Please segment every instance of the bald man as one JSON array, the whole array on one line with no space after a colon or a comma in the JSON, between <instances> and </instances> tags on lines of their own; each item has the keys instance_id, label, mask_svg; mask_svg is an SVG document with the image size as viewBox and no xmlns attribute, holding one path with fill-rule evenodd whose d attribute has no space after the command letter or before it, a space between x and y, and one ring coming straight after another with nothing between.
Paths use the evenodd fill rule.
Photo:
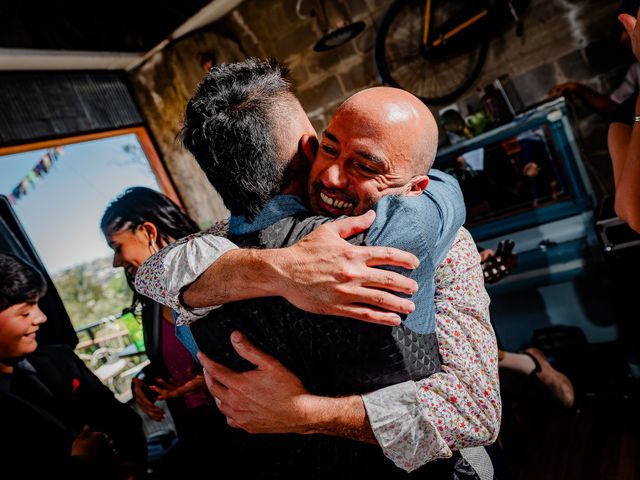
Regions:
<instances>
[{"instance_id":1,"label":"bald man","mask_svg":"<svg viewBox=\"0 0 640 480\"><path fill-rule=\"evenodd\" d=\"M389 89L372 89L354 97L341 108L328 128L313 166L310 187L310 199L317 209L331 215L356 213L367 209L385 194L400 194L404 197L387 197L377 204L378 218L365 237L358 239L366 244L393 244L414 252L423 261L414 276L420 279L421 287L419 295L415 296L416 312L407 316L400 328L403 343L424 353L434 339L433 270L442 260L464 217L459 190L448 176L433 171L431 187L423 194L428 178L423 174L433 161L437 136L433 119L425 106L404 91ZM245 320L256 310L263 318L247 322L261 327L248 333L299 375L313 393L344 395L425 376L424 364L413 371L407 354L388 328L379 336L374 327L330 318L312 319L292 316L287 306L264 302L241 312L232 310L232 315L243 320L230 328L246 328ZM326 219L302 218L303 206L286 196L280 196L267 203L251 221L236 214L231 220L231 232L239 243L243 243L240 233L252 236L262 246L281 246L296 240ZM343 456L342 464L320 463L318 472L350 471L354 473L385 472L389 465L379 462L385 459L378 450L373 451L326 439L320 451L328 449ZM227 351L220 357L219 332L207 337L207 330L215 329L216 318L200 320L191 326L201 347L217 358L228 366L243 368ZM272 106L275 100L288 105L279 109L290 123L303 109L285 89L266 96L265 102ZM194 128L197 138L190 138L188 108L185 141L208 174L216 173L198 147L202 132ZM307 186L304 177L290 177L280 186L282 192L302 195ZM398 362L391 356L389 365L365 351L376 343L405 360ZM286 152L286 141L280 140L279 156L290 164L305 160L295 152L293 160ZM234 413L225 408L227 385L217 386L223 412L232 418ZM217 101L202 102L202 90L190 101L190 107L220 105ZM482 416L489 415L499 417L499 405L492 399ZM314 335L296 337L300 326L313 329L314 325L321 329ZM365 427L364 432L344 432L346 437L369 441ZM494 395L497 377L489 372L489 392L485 388L485 395ZM224 184L216 186L224 197L235 191ZM271 130L279 132L277 112L270 111L270 121L277 124ZM290 340L285 349L270 342L285 338ZM302 135L301 150L309 150L310 142ZM360 458L353 465L344 465L344 458ZM393 460L403 468L412 470L415 466ZM429 362L437 360L433 351L425 356ZM217 147L215 161L226 157ZM357 341L344 343L345 338L355 338L352 330L356 330ZM299 352L291 356L289 347L297 345ZM359 396L360 418L366 420ZM210 132L210 138L221 138L220 132ZM219 76L215 84L223 90L230 86L221 85ZM185 293L185 301L191 304L194 298L188 298L189 288ZM322 334L326 324L333 334ZM468 423L478 425L475 419L468 415ZM212 85L207 84L206 93L210 98ZM214 112L219 122L224 124L227 119L220 120L219 112ZM142 285L144 293L152 293L147 285ZM388 473L393 476L402 470L392 469ZM218 323L225 313L217 311ZM380 338L393 341L381 345ZM264 85L260 85L260 94L265 95ZM435 468L451 468L440 463ZM463 395L462 386L458 383L459 394ZM341 351L341 343L350 347ZM365 114L357 114L369 106ZM450 413L442 411L443 419Z\"/></svg>"},{"instance_id":2,"label":"bald man","mask_svg":"<svg viewBox=\"0 0 640 480\"><path fill-rule=\"evenodd\" d=\"M437 146L437 125L430 111L418 98L403 90L385 87L377 87L365 90L352 96L340 106L324 133L317 156L313 162L309 179L309 203L314 212L328 216L359 215L372 208L382 197L391 195L414 196L424 192L429 182L427 174L435 157ZM451 201L459 201L460 197L453 197ZM464 206L458 203L457 208L463 210Z\"/></svg>"}]
</instances>

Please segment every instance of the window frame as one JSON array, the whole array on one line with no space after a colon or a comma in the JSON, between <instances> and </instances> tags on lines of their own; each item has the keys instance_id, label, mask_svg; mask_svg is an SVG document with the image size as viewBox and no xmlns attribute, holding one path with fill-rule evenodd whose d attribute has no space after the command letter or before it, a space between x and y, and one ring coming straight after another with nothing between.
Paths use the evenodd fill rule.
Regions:
<instances>
[{"instance_id":1,"label":"window frame","mask_svg":"<svg viewBox=\"0 0 640 480\"><path fill-rule=\"evenodd\" d=\"M130 134L136 135L145 155L163 193L177 204L184 209L184 206L167 172L166 168L159 155L147 130L144 126L136 126L91 133L60 137L54 139L44 140L8 146L0 147L0 156L4 156L24 152L97 140L118 136Z\"/></svg>"}]
</instances>

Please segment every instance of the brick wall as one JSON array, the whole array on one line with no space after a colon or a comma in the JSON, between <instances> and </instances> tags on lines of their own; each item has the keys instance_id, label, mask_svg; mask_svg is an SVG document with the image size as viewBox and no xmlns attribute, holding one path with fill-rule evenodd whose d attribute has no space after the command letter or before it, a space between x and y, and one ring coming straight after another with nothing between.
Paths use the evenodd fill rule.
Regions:
<instances>
[{"instance_id":1,"label":"brick wall","mask_svg":"<svg viewBox=\"0 0 640 480\"><path fill-rule=\"evenodd\" d=\"M219 61L232 61L248 56L275 57L289 65L296 93L316 128L321 131L340 102L362 88L379 84L373 53L377 26L390 2L386 0L344 0L353 21L364 21L368 28L351 42L329 52L317 53L311 49L321 33L314 18L300 18L296 12L297 0L247 0L235 10L213 25L210 32L177 43L134 73L135 91L144 114L148 119L178 188L182 193L190 212L202 223L208 223L222 214L208 185L195 164L173 141L188 96L201 77L202 72L194 58L199 49L205 47L217 52ZM505 72L511 76L526 105L543 99L552 86L568 80L582 81L602 91L608 91L624 71L622 66L598 68L588 54L588 48L594 40L608 37L614 23L614 11L619 3L596 0L533 0L524 17L525 36L517 38L513 26L502 35L492 40L487 60L480 77L459 102L462 108L477 101L482 87ZM578 130L585 139L583 152L603 181L602 192L611 191L609 162L606 150L606 122L578 107ZM302 2L307 11L309 1Z\"/></svg>"}]
</instances>

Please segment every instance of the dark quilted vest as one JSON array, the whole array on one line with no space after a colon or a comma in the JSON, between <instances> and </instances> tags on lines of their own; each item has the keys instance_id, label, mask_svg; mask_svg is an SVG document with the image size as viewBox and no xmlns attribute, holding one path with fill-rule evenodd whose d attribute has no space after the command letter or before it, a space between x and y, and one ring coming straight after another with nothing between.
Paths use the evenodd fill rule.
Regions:
<instances>
[{"instance_id":1,"label":"dark quilted vest","mask_svg":"<svg viewBox=\"0 0 640 480\"><path fill-rule=\"evenodd\" d=\"M200 349L211 358L237 371L244 371L254 367L236 354L228 339L232 330L240 330L262 349L274 356L299 377L309 391L319 395L336 396L365 393L408 380L419 380L441 370L436 333L417 334L401 326L392 328L339 317L315 315L298 309L282 298L264 298L227 304L190 326ZM452 459L432 462L409 475L383 456L379 446L323 435L245 435L243 431L240 435L246 447L247 472L260 478L288 478L299 475L309 478L346 478L354 475L359 478L366 474L379 475L389 479L408 476L420 478L476 478L474 472L457 452ZM256 234L228 237L241 247L273 248L286 247L296 242L328 219L324 217L298 217L285 218ZM364 234L348 240L355 244L366 244Z\"/></svg>"}]
</instances>

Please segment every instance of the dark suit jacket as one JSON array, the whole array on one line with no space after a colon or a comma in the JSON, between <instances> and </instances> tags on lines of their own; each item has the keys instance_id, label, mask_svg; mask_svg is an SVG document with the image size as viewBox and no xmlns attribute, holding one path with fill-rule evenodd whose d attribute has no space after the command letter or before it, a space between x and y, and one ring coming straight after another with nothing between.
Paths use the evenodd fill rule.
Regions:
<instances>
[{"instance_id":1,"label":"dark suit jacket","mask_svg":"<svg viewBox=\"0 0 640 480\"><path fill-rule=\"evenodd\" d=\"M28 373L15 373L2 379L5 388L0 388L0 462L3 472L1 478L7 478L8 471L17 472L16 478L41 478L43 474L56 478L98 478L96 472L88 473L85 465L70 458L71 444L84 425L89 425L92 430L104 432L113 440L114 448L119 451L122 460L128 460L143 468L146 456L146 444L142 429L141 419L133 410L116 400L112 393L84 364L68 346L64 345L40 346L37 351L26 357L37 373L37 377L46 388L40 399L36 399L24 378Z\"/></svg>"}]
</instances>

